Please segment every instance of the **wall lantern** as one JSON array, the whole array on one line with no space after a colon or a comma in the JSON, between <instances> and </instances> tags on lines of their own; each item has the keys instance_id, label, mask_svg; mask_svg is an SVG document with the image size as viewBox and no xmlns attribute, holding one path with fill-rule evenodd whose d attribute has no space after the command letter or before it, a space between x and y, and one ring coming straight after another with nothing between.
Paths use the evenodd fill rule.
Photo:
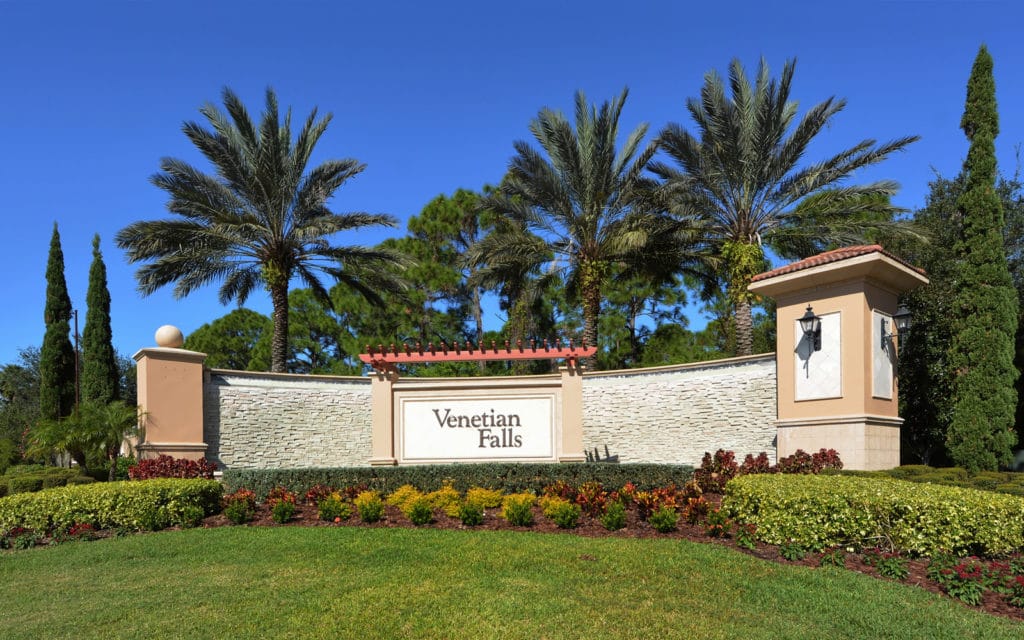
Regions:
<instances>
[{"instance_id":1,"label":"wall lantern","mask_svg":"<svg viewBox=\"0 0 1024 640\"><path fill-rule=\"evenodd\" d=\"M888 320L884 318L881 319L881 335L883 348L886 348L890 339L894 339L898 345L900 338L908 335L911 329L911 313L905 304L901 304L898 308L897 312L892 317L897 332L894 334L888 332Z\"/></svg>"},{"instance_id":2,"label":"wall lantern","mask_svg":"<svg viewBox=\"0 0 1024 640\"><path fill-rule=\"evenodd\" d=\"M813 311L811 305L808 305L805 314L799 320L801 328L805 337L810 341L813 346L813 351L821 351L821 322L820 317L816 316Z\"/></svg>"}]
</instances>

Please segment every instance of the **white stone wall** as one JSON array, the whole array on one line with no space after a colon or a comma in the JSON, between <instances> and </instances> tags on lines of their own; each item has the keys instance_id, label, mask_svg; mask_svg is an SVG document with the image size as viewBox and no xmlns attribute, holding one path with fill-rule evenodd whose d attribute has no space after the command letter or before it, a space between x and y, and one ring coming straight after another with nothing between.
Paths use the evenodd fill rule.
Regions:
<instances>
[{"instance_id":1,"label":"white stone wall","mask_svg":"<svg viewBox=\"0 0 1024 640\"><path fill-rule=\"evenodd\" d=\"M775 355L764 355L652 369L585 374L583 381L584 427L584 448L592 452L596 446L603 458L606 445L611 455L618 455L620 462L676 463L698 465L705 451L713 452L720 448L735 451L740 462L747 453L756 454L764 450L774 463L777 413Z\"/></svg>"},{"instance_id":2,"label":"white stone wall","mask_svg":"<svg viewBox=\"0 0 1024 640\"><path fill-rule=\"evenodd\" d=\"M623 463L648 462L698 465L704 452L723 448L735 451L740 461L746 453L766 452L775 461L776 373L774 354L640 370L587 373L583 378L584 448L605 455L605 447ZM204 438L209 447L206 457L226 468L279 468L367 466L371 455L371 391L369 378L288 375L212 370L204 387Z\"/></svg>"},{"instance_id":3,"label":"white stone wall","mask_svg":"<svg viewBox=\"0 0 1024 640\"><path fill-rule=\"evenodd\" d=\"M370 380L366 378L289 375L213 370L204 385L204 439L208 445L207 458L217 462L224 468L279 468L365 466L371 456Z\"/></svg>"}]
</instances>

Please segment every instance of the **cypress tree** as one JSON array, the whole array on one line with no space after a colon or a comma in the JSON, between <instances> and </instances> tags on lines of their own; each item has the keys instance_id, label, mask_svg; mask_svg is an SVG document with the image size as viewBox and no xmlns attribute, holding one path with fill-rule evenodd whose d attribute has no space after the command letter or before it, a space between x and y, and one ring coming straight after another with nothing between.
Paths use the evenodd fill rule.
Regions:
<instances>
[{"instance_id":1,"label":"cypress tree","mask_svg":"<svg viewBox=\"0 0 1024 640\"><path fill-rule=\"evenodd\" d=\"M95 401L105 405L119 397L119 375L112 340L110 313L111 302L107 284L106 269L99 247L100 239L98 233L93 240L93 260L90 268L87 295L87 311L83 337L83 355L81 385L82 401Z\"/></svg>"},{"instance_id":2,"label":"cypress tree","mask_svg":"<svg viewBox=\"0 0 1024 640\"><path fill-rule=\"evenodd\" d=\"M994 140L999 131L992 58L983 45L975 59L967 89L967 99L961 126L970 142L969 152L963 167L965 190L958 200L957 208L961 218L961 232L954 248L959 267L958 289L952 310L954 321L949 360L953 374L953 408L946 446L954 462L970 470L990 469L1009 464L1016 439L1014 417L1017 397L1014 385L1018 374L1014 366L1018 303L1003 248L1004 219L1001 202L995 188L997 173Z\"/></svg>"},{"instance_id":3,"label":"cypress tree","mask_svg":"<svg viewBox=\"0 0 1024 640\"><path fill-rule=\"evenodd\" d=\"M72 308L64 274L64 261L58 229L55 222L50 245L46 274L46 301L44 313L46 328L40 355L40 417L45 420L54 420L70 415L74 407L75 397L75 354L69 337Z\"/></svg>"}]
</instances>

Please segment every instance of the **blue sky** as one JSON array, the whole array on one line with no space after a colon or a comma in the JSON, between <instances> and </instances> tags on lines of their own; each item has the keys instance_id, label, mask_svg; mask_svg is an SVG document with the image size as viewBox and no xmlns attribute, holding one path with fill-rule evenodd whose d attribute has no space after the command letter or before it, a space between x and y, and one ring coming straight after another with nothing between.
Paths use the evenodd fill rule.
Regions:
<instances>
[{"instance_id":1,"label":"blue sky","mask_svg":"<svg viewBox=\"0 0 1024 640\"><path fill-rule=\"evenodd\" d=\"M1001 170L1011 174L1016 166L1015 147L1024 141L1024 51L1019 32L1024 10L1017 2L954 0L838 3L690 2L384 2L40 2L0 0L0 205L5 243L0 255L3 312L0 316L0 364L15 360L18 349L42 343L46 255L53 222L60 224L69 290L83 320L92 235L99 232L109 274L115 347L126 355L153 344L154 329L169 322L189 332L231 310L218 304L214 287L176 301L168 289L143 299L135 290L134 272L111 240L130 221L165 217L165 196L147 181L165 155L203 163L181 132L181 122L200 118L197 110L204 102L218 102L222 86L231 86L257 114L269 84L301 119L315 106L335 116L313 159L355 157L368 165L331 203L337 211L387 212L404 221L437 195L500 181L516 140L528 138L528 123L544 105L571 113L573 93L580 88L596 103L630 88L620 127L627 131L646 121L653 133L672 120L687 125L685 99L698 93L707 70L726 72L729 61L738 56L751 72L763 55L777 74L788 57L798 59L792 94L805 108L835 94L850 103L809 150L813 161L867 138L888 139L915 133L924 139L858 179L894 178L904 186L895 202L909 209L921 206L934 170L950 177L958 172L968 145L959 126L969 68L982 42L993 54L1002 127L997 143ZM372 244L403 229L337 237L339 244ZM266 295L256 294L247 306L268 312Z\"/></svg>"}]
</instances>

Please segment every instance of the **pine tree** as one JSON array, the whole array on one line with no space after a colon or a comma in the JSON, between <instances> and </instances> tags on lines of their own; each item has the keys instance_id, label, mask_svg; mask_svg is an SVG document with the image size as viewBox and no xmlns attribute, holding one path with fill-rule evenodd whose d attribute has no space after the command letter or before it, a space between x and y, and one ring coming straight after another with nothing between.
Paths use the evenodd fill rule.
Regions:
<instances>
[{"instance_id":1,"label":"pine tree","mask_svg":"<svg viewBox=\"0 0 1024 640\"><path fill-rule=\"evenodd\" d=\"M82 401L94 401L103 405L117 399L119 394L119 374L112 339L110 312L111 301L107 285L106 269L99 247L100 239L98 233L93 240L93 261L90 268L87 295L87 311L83 337L83 357L81 381Z\"/></svg>"},{"instance_id":2,"label":"pine tree","mask_svg":"<svg viewBox=\"0 0 1024 640\"><path fill-rule=\"evenodd\" d=\"M1014 366L1018 303L1003 248L1003 210L995 186L997 172L994 142L998 129L992 57L982 45L974 63L967 90L967 99L961 126L971 144L963 169L965 191L958 200L962 229L954 249L959 266L958 291L952 310L955 320L949 359L954 374L952 419L947 436L947 447L954 462L970 470L993 469L1009 463L1016 435L1013 429L1016 400L1015 382L1018 374Z\"/></svg>"},{"instance_id":3,"label":"pine tree","mask_svg":"<svg viewBox=\"0 0 1024 640\"><path fill-rule=\"evenodd\" d=\"M40 417L45 420L54 420L70 415L74 407L75 397L75 356L69 337L72 308L64 274L64 261L58 229L55 222L51 241L46 273L46 302L44 316L46 327L40 358Z\"/></svg>"}]
</instances>

